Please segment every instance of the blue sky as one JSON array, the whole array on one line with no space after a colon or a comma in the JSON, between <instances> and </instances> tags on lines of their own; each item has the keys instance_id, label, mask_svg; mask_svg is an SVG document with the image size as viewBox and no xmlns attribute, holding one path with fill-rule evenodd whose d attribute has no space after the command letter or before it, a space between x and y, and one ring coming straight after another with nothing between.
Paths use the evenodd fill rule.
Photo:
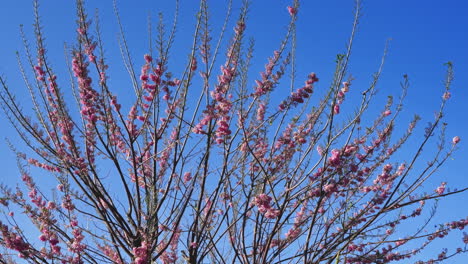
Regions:
<instances>
[{"instance_id":1,"label":"blue sky","mask_svg":"<svg viewBox=\"0 0 468 264\"><path fill-rule=\"evenodd\" d=\"M352 89L362 90L370 83L372 74L377 70L386 41L391 39L387 60L378 89L374 110L384 103L387 95L398 96L402 74L409 74L411 85L405 104L405 113L402 117L401 129L406 129L406 123L413 114L418 113L423 119L413 139L418 140L426 123L433 120L433 113L438 107L443 90L443 81L445 73L444 62L453 61L455 71L455 79L451 90L452 94L444 121L448 123L447 139L457 135L461 137L460 148L437 175L432 183L447 181L449 186L454 188L467 186L468 173L465 166L468 161L468 122L466 106L468 99L468 2L460 0L434 1L410 1L406 0L378 1L363 1L362 12L349 71L355 79ZM351 28L354 2L341 0L315 1L302 1L298 22L297 71L298 82L302 83L302 78L312 71L316 72L321 79L318 89L326 89L333 73L335 56L343 51ZM0 16L1 33L0 50L0 74L6 77L11 89L15 91L27 110L26 91L22 85L15 58L15 50L23 51L19 32L19 24L24 24L26 32L32 42L32 0L2 1ZM280 0L254 0L250 9L247 34L257 39L255 57L260 63L253 65L253 71L260 71L268 56L276 49L284 31L288 18L286 7L292 1ZM58 72L63 72L65 66L63 47L64 42L71 43L75 40L74 1L52 0L42 0L40 8L50 59ZM170 23L173 6L173 1L136 1L119 0L119 7L129 43L136 65L140 65L142 56L147 52L146 22L149 11L156 18L158 12L164 12L166 20ZM117 28L112 10L112 0L88 2L88 10L100 9L106 52L111 62L111 79L117 82L124 71L116 43ZM181 13L175 46L171 56L175 64L186 61L193 29L194 18L197 8L196 1L181 0ZM2 162L2 182L13 183L18 171L11 153L5 143L0 141L0 155ZM439 211L443 216L466 217L467 208L461 201L468 200L468 193L443 201ZM214 32L220 27L226 0L211 0ZM14 143L19 141L1 113L0 118L2 122L0 138L9 137ZM466 263L468 256L462 256L449 263Z\"/></svg>"}]
</instances>

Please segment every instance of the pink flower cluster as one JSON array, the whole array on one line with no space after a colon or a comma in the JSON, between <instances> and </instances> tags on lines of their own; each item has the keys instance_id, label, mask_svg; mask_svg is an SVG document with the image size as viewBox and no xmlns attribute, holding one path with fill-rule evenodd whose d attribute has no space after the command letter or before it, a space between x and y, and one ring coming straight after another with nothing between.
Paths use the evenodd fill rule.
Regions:
<instances>
[{"instance_id":1,"label":"pink flower cluster","mask_svg":"<svg viewBox=\"0 0 468 264\"><path fill-rule=\"evenodd\" d=\"M34 66L34 68L36 75L36 79L39 81L45 81L45 72L42 65L43 65L42 60L39 60L39 61L38 65Z\"/></svg>"},{"instance_id":2,"label":"pink flower cluster","mask_svg":"<svg viewBox=\"0 0 468 264\"><path fill-rule=\"evenodd\" d=\"M148 261L148 251L149 247L146 242L147 241L143 241L139 247L134 247L133 250L134 260L133 264L146 264Z\"/></svg>"},{"instance_id":3,"label":"pink flower cluster","mask_svg":"<svg viewBox=\"0 0 468 264\"><path fill-rule=\"evenodd\" d=\"M30 191L29 191L28 195L32 203L36 205L39 210L39 212L30 213L33 218L41 224L39 240L44 242L49 241L51 249L51 254L56 255L61 255L61 247L58 245L59 241L58 237L55 231L53 230L52 225L56 224L57 220L53 219L51 211L57 208L55 202L50 201L48 202L39 195L35 184L31 176L25 173L22 177L23 182L24 182Z\"/></svg>"},{"instance_id":4,"label":"pink flower cluster","mask_svg":"<svg viewBox=\"0 0 468 264\"><path fill-rule=\"evenodd\" d=\"M260 170L260 165L259 163L268 161L268 157L265 157L268 151L269 146L268 142L264 139L263 138L259 138L255 140L255 144L252 148L252 153L255 157L250 164L251 168L251 172L252 171L256 172ZM244 151L248 151L247 150L246 146ZM245 141L244 145L248 144Z\"/></svg>"},{"instance_id":5,"label":"pink flower cluster","mask_svg":"<svg viewBox=\"0 0 468 264\"><path fill-rule=\"evenodd\" d=\"M74 75L77 79L79 87L80 94L81 112L82 116L91 124L89 125L94 125L98 119L99 106L99 95L97 91L93 89L91 85L92 79L88 75L88 67L89 63L84 61L85 60L81 52L75 52L73 57L72 64L72 68ZM88 129L92 129L89 126Z\"/></svg>"},{"instance_id":6,"label":"pink flower cluster","mask_svg":"<svg viewBox=\"0 0 468 264\"><path fill-rule=\"evenodd\" d=\"M391 164L386 164L383 168L382 173L378 175L378 176L373 182L375 186L379 186L379 188L384 186L386 185L390 185L392 184L394 179L395 179L396 174L392 175L391 172L391 171L393 167Z\"/></svg>"},{"instance_id":7,"label":"pink flower cluster","mask_svg":"<svg viewBox=\"0 0 468 264\"><path fill-rule=\"evenodd\" d=\"M280 213L280 210L272 208L271 204L272 198L263 192L262 194L257 195L254 199L252 203L257 206L260 213L264 214L266 218L270 219L274 219L278 217Z\"/></svg>"},{"instance_id":8,"label":"pink flower cluster","mask_svg":"<svg viewBox=\"0 0 468 264\"><path fill-rule=\"evenodd\" d=\"M448 91L447 91L443 94L442 98L445 100L446 100L450 99L451 95L452 94Z\"/></svg>"},{"instance_id":9,"label":"pink flower cluster","mask_svg":"<svg viewBox=\"0 0 468 264\"><path fill-rule=\"evenodd\" d=\"M218 127L215 134L216 135L216 139L215 140L217 144L221 144L224 143L224 138L227 136L231 135L232 132L229 127L229 123L230 117L226 115L225 114L222 118L217 121L217 125Z\"/></svg>"},{"instance_id":10,"label":"pink flower cluster","mask_svg":"<svg viewBox=\"0 0 468 264\"><path fill-rule=\"evenodd\" d=\"M46 170L52 172L61 172L61 169L55 166L50 165L45 163L42 163L35 159L31 158L29 160L28 158L28 163L35 166Z\"/></svg>"},{"instance_id":11,"label":"pink flower cluster","mask_svg":"<svg viewBox=\"0 0 468 264\"><path fill-rule=\"evenodd\" d=\"M288 13L292 16L295 16L297 13L297 9L295 7L287 6Z\"/></svg>"},{"instance_id":12,"label":"pink flower cluster","mask_svg":"<svg viewBox=\"0 0 468 264\"><path fill-rule=\"evenodd\" d=\"M257 115L256 117L257 121L264 121L265 111L266 111L266 107L265 103L262 102L258 104Z\"/></svg>"},{"instance_id":13,"label":"pink flower cluster","mask_svg":"<svg viewBox=\"0 0 468 264\"><path fill-rule=\"evenodd\" d=\"M295 239L301 234L302 230L299 226L294 226L293 228L289 229L285 235L287 241L291 241Z\"/></svg>"},{"instance_id":14,"label":"pink flower cluster","mask_svg":"<svg viewBox=\"0 0 468 264\"><path fill-rule=\"evenodd\" d=\"M79 26L77 30L79 41L84 45L84 49L85 53L88 57L89 61L95 63L97 57L94 55L94 51L97 46L97 42L93 41L93 37L89 34L88 35L88 30L91 24L91 21L87 20L86 15L85 13L81 12L79 14L79 20L77 21Z\"/></svg>"},{"instance_id":15,"label":"pink flower cluster","mask_svg":"<svg viewBox=\"0 0 468 264\"><path fill-rule=\"evenodd\" d=\"M331 151L331 155L328 159L328 163L329 161L330 166L336 167L340 166L341 162L341 151L336 149L334 149Z\"/></svg>"},{"instance_id":16,"label":"pink flower cluster","mask_svg":"<svg viewBox=\"0 0 468 264\"><path fill-rule=\"evenodd\" d=\"M163 251L165 252L161 255L160 259L163 263L164 264L173 264L177 263L178 257L178 246L180 235L181 229L176 227L174 231L173 229L174 234L172 237L171 241L169 243L169 250ZM160 246L163 246L164 242L163 244L162 242Z\"/></svg>"},{"instance_id":17,"label":"pink flower cluster","mask_svg":"<svg viewBox=\"0 0 468 264\"><path fill-rule=\"evenodd\" d=\"M307 80L305 81L305 85L294 92L292 92L289 98L285 101L280 104L279 109L281 110L285 110L289 105L293 104L297 104L304 103L305 99L310 97L310 96L313 92L313 85L314 83L319 81L319 79L317 78L315 73L310 73Z\"/></svg>"},{"instance_id":18,"label":"pink flower cluster","mask_svg":"<svg viewBox=\"0 0 468 264\"><path fill-rule=\"evenodd\" d=\"M256 85L254 95L255 97L259 97L266 94L271 91L272 91L278 81L284 73L285 68L283 64L276 73L273 73L273 69L277 64L280 58L281 54L279 51L274 51L273 57L269 58L268 62L265 66L265 71L261 73L262 80L255 80ZM286 61L286 62L290 59L287 59Z\"/></svg>"},{"instance_id":19,"label":"pink flower cluster","mask_svg":"<svg viewBox=\"0 0 468 264\"><path fill-rule=\"evenodd\" d=\"M231 131L229 128L229 124L230 118L229 113L233 104L230 99L230 95L226 96L229 86L235 75L236 68L234 66L232 67L221 66L221 70L222 74L218 78L218 84L213 92L212 90L210 94L214 101L204 112L203 118L191 131L197 134L205 134L204 127L213 119L217 119L217 123L216 136L215 140L217 144L223 143L225 137L230 135Z\"/></svg>"},{"instance_id":20,"label":"pink flower cluster","mask_svg":"<svg viewBox=\"0 0 468 264\"><path fill-rule=\"evenodd\" d=\"M345 92L346 94L349 90L350 83L348 82L343 82L343 86L339 92L338 90L337 99L335 103L333 111L335 115L339 114L340 112L340 106L344 100L345 96Z\"/></svg>"},{"instance_id":21,"label":"pink flower cluster","mask_svg":"<svg viewBox=\"0 0 468 264\"><path fill-rule=\"evenodd\" d=\"M190 172L185 172L183 176L183 179L184 183L188 183L192 178L192 176Z\"/></svg>"},{"instance_id":22,"label":"pink flower cluster","mask_svg":"<svg viewBox=\"0 0 468 264\"><path fill-rule=\"evenodd\" d=\"M30 247L28 243L18 234L9 229L7 225L4 225L0 220L0 229L2 241L2 246L6 246L5 247L16 251L20 253L20 257L24 256L26 254Z\"/></svg>"},{"instance_id":23,"label":"pink flower cluster","mask_svg":"<svg viewBox=\"0 0 468 264\"><path fill-rule=\"evenodd\" d=\"M147 53L144 57L146 63L142 67L140 77L141 82L142 80L142 87L146 93L146 94L142 96L145 101L146 102L142 104L143 108L147 110L153 102L159 92L158 88L162 85L165 92L164 99L166 101L170 99L170 92L167 86L172 84L176 84L176 81L168 82L161 79L161 77L164 73L164 68L159 62L155 68L151 68L151 63L153 62L153 58L149 55ZM151 69L153 73L149 73Z\"/></svg>"},{"instance_id":24,"label":"pink flower cluster","mask_svg":"<svg viewBox=\"0 0 468 264\"><path fill-rule=\"evenodd\" d=\"M89 63L85 61L83 54L75 50L72 62L72 67L74 75L77 79L79 90L79 95L81 107L81 111L80 112L83 118L86 122L85 128L86 146L86 154L90 163L94 163L95 157L95 150L96 140L95 129L97 121L100 119L101 111L101 99L99 93L91 87L92 80L89 76L88 67Z\"/></svg>"},{"instance_id":25,"label":"pink flower cluster","mask_svg":"<svg viewBox=\"0 0 468 264\"><path fill-rule=\"evenodd\" d=\"M240 55L238 50L240 42L245 30L245 24L243 20L239 20L234 29L235 34L232 40L232 44L229 46L227 54L227 60L225 64L221 66L221 75L218 76L218 83L213 91L209 92L213 102L203 111L204 115L201 121L193 127L192 132L199 134L206 134L203 128L215 118L216 122L215 142L222 145L232 132L229 127L230 117L229 113L232 107L231 97L233 97L228 93L232 82L237 74L237 68ZM206 79L206 72L204 76Z\"/></svg>"},{"instance_id":26,"label":"pink flower cluster","mask_svg":"<svg viewBox=\"0 0 468 264\"><path fill-rule=\"evenodd\" d=\"M301 233L302 232L302 228L301 227L306 219L306 206L304 206L296 213L296 217L295 217L293 226L289 229L285 235L286 237L286 241L291 241L298 237Z\"/></svg>"},{"instance_id":27,"label":"pink flower cluster","mask_svg":"<svg viewBox=\"0 0 468 264\"><path fill-rule=\"evenodd\" d=\"M442 195L445 191L446 187L446 182L442 182L441 184L435 191L438 195Z\"/></svg>"},{"instance_id":28,"label":"pink flower cluster","mask_svg":"<svg viewBox=\"0 0 468 264\"><path fill-rule=\"evenodd\" d=\"M452 229L456 229L463 230L467 225L468 227L468 216L467 218L459 220L460 221L452 221L452 222L445 224L448 226Z\"/></svg>"},{"instance_id":29,"label":"pink flower cluster","mask_svg":"<svg viewBox=\"0 0 468 264\"><path fill-rule=\"evenodd\" d=\"M115 263L118 264L123 264L123 263L118 254L115 250L114 250L108 245L103 246L97 245L100 251L103 253L111 260Z\"/></svg>"},{"instance_id":30,"label":"pink flower cluster","mask_svg":"<svg viewBox=\"0 0 468 264\"><path fill-rule=\"evenodd\" d=\"M226 66L222 65L221 70L222 74L218 78L218 83L216 86L215 90L210 92L213 102L211 105L207 106L202 119L191 131L197 134L205 134L204 128L212 119L217 119L217 125L216 136L215 140L217 144L223 143L225 137L230 135L231 131L229 128L229 124L230 118L229 113L231 109L232 105L229 94L226 96L231 82L234 78L236 69L235 66Z\"/></svg>"},{"instance_id":31,"label":"pink flower cluster","mask_svg":"<svg viewBox=\"0 0 468 264\"><path fill-rule=\"evenodd\" d=\"M72 220L71 222L70 220L70 225L72 228L73 239L71 244L68 247L70 251L76 254L74 258L73 259L72 263L83 263L81 257L83 253L83 252L87 247L86 245L82 243L84 239L84 235L82 234L82 230L78 225L78 221L76 220Z\"/></svg>"},{"instance_id":32,"label":"pink flower cluster","mask_svg":"<svg viewBox=\"0 0 468 264\"><path fill-rule=\"evenodd\" d=\"M62 204L62 208L66 209L67 210L72 211L76 208L75 207L73 203L70 195L66 195L63 197Z\"/></svg>"}]
</instances>

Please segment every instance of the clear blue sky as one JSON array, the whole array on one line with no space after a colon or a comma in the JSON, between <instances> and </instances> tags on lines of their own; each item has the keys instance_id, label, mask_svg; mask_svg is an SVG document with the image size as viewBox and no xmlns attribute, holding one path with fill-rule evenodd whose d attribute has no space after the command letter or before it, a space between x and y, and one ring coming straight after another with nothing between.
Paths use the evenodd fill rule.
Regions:
<instances>
[{"instance_id":1,"label":"clear blue sky","mask_svg":"<svg viewBox=\"0 0 468 264\"><path fill-rule=\"evenodd\" d=\"M403 122L416 113L421 115L423 119L413 139L418 140L426 123L433 120L433 113L438 107L442 93L445 70L444 63L451 60L454 64L455 78L445 120L448 124L447 139L457 135L461 137L460 149L439 173L432 184L447 180L449 187L455 188L468 185L468 174L466 167L468 160L468 122L466 106L468 101L468 2L460 0L437 1L433 0L421 1L395 0L389 1L363 0L361 17L349 71L357 79L351 89L363 90L370 82L372 73L376 71L387 39L392 39L383 75L378 87L379 93L373 109L378 109L388 95L398 95L402 74L409 74L411 85L405 105L405 114L402 118ZM343 51L351 28L354 1L335 0L319 1L304 0L301 4L298 25L298 81L302 84L302 79L308 72L315 71L321 79L318 89L327 87L333 72L335 56ZM24 24L26 31L32 42L32 0L2 1L0 12L0 74L6 76L11 89L17 92L20 98L27 94L19 76L15 55L16 50L23 51L19 33L19 24ZM261 62L253 67L259 71L278 44L288 19L286 8L292 1L280 0L253 0L247 25L249 35L256 38L256 58ZM73 43L75 35L75 13L73 1L53 0L42 0L40 9L48 48L51 52L49 57L58 72L64 72L63 43ZM172 20L173 1L139 1L119 0L119 7L133 56L141 63L141 56L147 52L146 20L150 11L155 19L158 12L164 12L168 22ZM117 28L113 14L111 0L100 0L87 3L91 14L97 7L101 14L107 56L111 59L111 79L118 80L120 75L125 73L120 61L120 55L116 44ZM174 63L185 62L192 34L197 1L181 0L181 13L175 48L171 56ZM11 153L2 139L0 143L0 156L2 164L1 182L12 183L18 172ZM468 198L466 193L442 203L440 213L445 216L466 217L468 206L463 206ZM226 0L211 0L215 31L221 25ZM18 139L1 112L1 138L7 137L16 143ZM468 262L468 256L463 256L448 262L462 264ZM65 86L68 75L62 74L62 79ZM26 99L20 99L25 103L23 108L28 109ZM401 129L405 129L407 125L403 123ZM434 186L427 185L429 190Z\"/></svg>"}]
</instances>

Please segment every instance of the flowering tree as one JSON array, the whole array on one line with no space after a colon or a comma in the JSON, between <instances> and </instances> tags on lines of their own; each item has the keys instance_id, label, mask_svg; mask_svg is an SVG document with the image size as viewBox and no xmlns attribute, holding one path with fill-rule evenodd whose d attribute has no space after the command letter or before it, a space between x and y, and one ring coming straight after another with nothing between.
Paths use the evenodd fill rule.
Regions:
<instances>
[{"instance_id":1,"label":"flowering tree","mask_svg":"<svg viewBox=\"0 0 468 264\"><path fill-rule=\"evenodd\" d=\"M30 150L25 154L11 144L17 157L23 185L14 189L2 185L0 229L1 263L148 263L383 263L421 259L421 253L433 242L468 225L468 218L449 222L432 229L433 210L429 206L439 198L466 191L466 187L453 191L446 190L446 182L424 194L422 186L452 154L461 138L455 137L446 145L442 119L453 75L449 62L440 107L424 136L415 140L410 159L399 160L397 154L413 133L419 118L415 117L402 135L396 130L404 96L409 83L406 75L402 83L402 95L395 104L391 98L367 124L363 118L373 97L382 68L377 71L369 87L359 90L361 97L353 113L340 114L340 108L354 88L348 73L348 64L359 13L358 7L346 53L337 56L336 68L330 88L319 96L314 95L314 86L319 80L315 72L305 76L303 85L295 84L295 24L300 8L297 0L287 7L290 19L282 42L266 61L266 66L253 83L248 77L253 53L253 43L246 40L248 2L244 3L227 46L223 49L222 39L228 34L228 19L215 42L210 27L207 1L201 0L188 59L177 76L171 73L168 64L177 22L167 31L162 23L157 26L157 38L139 62L142 66L139 75L135 68L123 34L120 42L123 61L132 81L134 92L132 99L117 97L110 84L108 68L98 22L91 25L82 0L77 0L77 41L69 51L70 85L75 102L65 99L69 89L60 84L48 56L38 13L38 3L35 1L35 55L23 34L27 63L20 63L20 70L31 96L33 113L24 112L4 78L0 78L3 89L0 96L4 113ZM419 263L434 263L467 251L468 236L464 233L459 241L460 247L425 255ZM424 147L440 132L438 148L426 162L420 162ZM55 181L56 189L48 193L41 180L33 175L47 170L47 182ZM278 100L284 93L276 88L290 81L291 93ZM418 226L401 231L401 227L417 218ZM232 16L230 2L226 17ZM27 227L27 218L35 228ZM220 70L214 65L221 60Z\"/></svg>"}]
</instances>

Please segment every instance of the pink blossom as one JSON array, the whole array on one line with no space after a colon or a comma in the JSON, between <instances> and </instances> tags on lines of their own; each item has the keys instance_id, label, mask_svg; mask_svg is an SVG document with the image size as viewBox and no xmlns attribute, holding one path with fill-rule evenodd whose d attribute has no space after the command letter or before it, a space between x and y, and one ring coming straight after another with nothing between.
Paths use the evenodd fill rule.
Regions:
<instances>
[{"instance_id":1,"label":"pink blossom","mask_svg":"<svg viewBox=\"0 0 468 264\"><path fill-rule=\"evenodd\" d=\"M192 178L191 173L189 172L185 172L183 178L183 179L185 183L189 182Z\"/></svg>"},{"instance_id":2,"label":"pink blossom","mask_svg":"<svg viewBox=\"0 0 468 264\"><path fill-rule=\"evenodd\" d=\"M47 241L47 236L43 234L42 233L39 237L39 240L44 242Z\"/></svg>"},{"instance_id":3,"label":"pink blossom","mask_svg":"<svg viewBox=\"0 0 468 264\"><path fill-rule=\"evenodd\" d=\"M271 205L270 205L272 198L266 194L264 193L258 195L254 198L253 203L254 204L257 206L260 213L266 213L270 208L271 210Z\"/></svg>"},{"instance_id":4,"label":"pink blossom","mask_svg":"<svg viewBox=\"0 0 468 264\"><path fill-rule=\"evenodd\" d=\"M397 246L400 246L406 243L406 240L402 239L401 239L395 242L396 247Z\"/></svg>"},{"instance_id":5,"label":"pink blossom","mask_svg":"<svg viewBox=\"0 0 468 264\"><path fill-rule=\"evenodd\" d=\"M337 188L335 184L333 183L328 184L324 185L323 189L325 193L326 192L328 194L333 193L331 192L336 192L337 190Z\"/></svg>"},{"instance_id":6,"label":"pink blossom","mask_svg":"<svg viewBox=\"0 0 468 264\"><path fill-rule=\"evenodd\" d=\"M266 107L264 103L260 103L257 110L257 119L258 121L262 121L264 120L265 110Z\"/></svg>"},{"instance_id":7,"label":"pink blossom","mask_svg":"<svg viewBox=\"0 0 468 264\"><path fill-rule=\"evenodd\" d=\"M140 247L134 247L133 250L133 254L135 258L134 264L143 264L147 262L148 258L147 254L148 248L147 242L143 241Z\"/></svg>"},{"instance_id":8,"label":"pink blossom","mask_svg":"<svg viewBox=\"0 0 468 264\"><path fill-rule=\"evenodd\" d=\"M460 141L460 137L459 136L455 136L452 140L453 144L458 144Z\"/></svg>"},{"instance_id":9,"label":"pink blossom","mask_svg":"<svg viewBox=\"0 0 468 264\"><path fill-rule=\"evenodd\" d=\"M442 98L445 100L447 100L451 97L451 93L448 91L447 91L443 94Z\"/></svg>"},{"instance_id":10,"label":"pink blossom","mask_svg":"<svg viewBox=\"0 0 468 264\"><path fill-rule=\"evenodd\" d=\"M343 86L341 90L341 91L345 93L349 91L349 89L350 83L348 82L343 82Z\"/></svg>"},{"instance_id":11,"label":"pink blossom","mask_svg":"<svg viewBox=\"0 0 468 264\"><path fill-rule=\"evenodd\" d=\"M334 109L334 114L336 115L340 113L340 108L339 104L337 104L335 105L333 111Z\"/></svg>"},{"instance_id":12,"label":"pink blossom","mask_svg":"<svg viewBox=\"0 0 468 264\"><path fill-rule=\"evenodd\" d=\"M147 63L151 63L152 62L152 58L149 54L145 54L144 57L144 58Z\"/></svg>"},{"instance_id":13,"label":"pink blossom","mask_svg":"<svg viewBox=\"0 0 468 264\"><path fill-rule=\"evenodd\" d=\"M444 193L446 186L446 182L442 182L441 184L435 191L438 195L442 195Z\"/></svg>"},{"instance_id":14,"label":"pink blossom","mask_svg":"<svg viewBox=\"0 0 468 264\"><path fill-rule=\"evenodd\" d=\"M269 208L265 214L265 217L270 219L274 219L278 217L280 214L280 210L276 209L274 209L270 208L270 210Z\"/></svg>"},{"instance_id":15,"label":"pink blossom","mask_svg":"<svg viewBox=\"0 0 468 264\"><path fill-rule=\"evenodd\" d=\"M348 250L350 251L354 251L357 250L358 246L352 243L351 242L348 246Z\"/></svg>"},{"instance_id":16,"label":"pink blossom","mask_svg":"<svg viewBox=\"0 0 468 264\"><path fill-rule=\"evenodd\" d=\"M301 231L302 231L301 228L292 228L290 229L289 229L287 233L285 235L287 240L292 240L296 238L300 235Z\"/></svg>"},{"instance_id":17,"label":"pink blossom","mask_svg":"<svg viewBox=\"0 0 468 264\"><path fill-rule=\"evenodd\" d=\"M197 67L197 62L196 57L193 57L191 63L191 71L196 71Z\"/></svg>"},{"instance_id":18,"label":"pink blossom","mask_svg":"<svg viewBox=\"0 0 468 264\"><path fill-rule=\"evenodd\" d=\"M335 149L334 148L331 152L332 155L331 156L329 159L329 162L331 166L339 166L340 162L340 157L341 155L339 150Z\"/></svg>"},{"instance_id":19,"label":"pink blossom","mask_svg":"<svg viewBox=\"0 0 468 264\"><path fill-rule=\"evenodd\" d=\"M289 13L291 16L295 16L297 13L297 9L293 7L289 6L288 5L287 9Z\"/></svg>"}]
</instances>

